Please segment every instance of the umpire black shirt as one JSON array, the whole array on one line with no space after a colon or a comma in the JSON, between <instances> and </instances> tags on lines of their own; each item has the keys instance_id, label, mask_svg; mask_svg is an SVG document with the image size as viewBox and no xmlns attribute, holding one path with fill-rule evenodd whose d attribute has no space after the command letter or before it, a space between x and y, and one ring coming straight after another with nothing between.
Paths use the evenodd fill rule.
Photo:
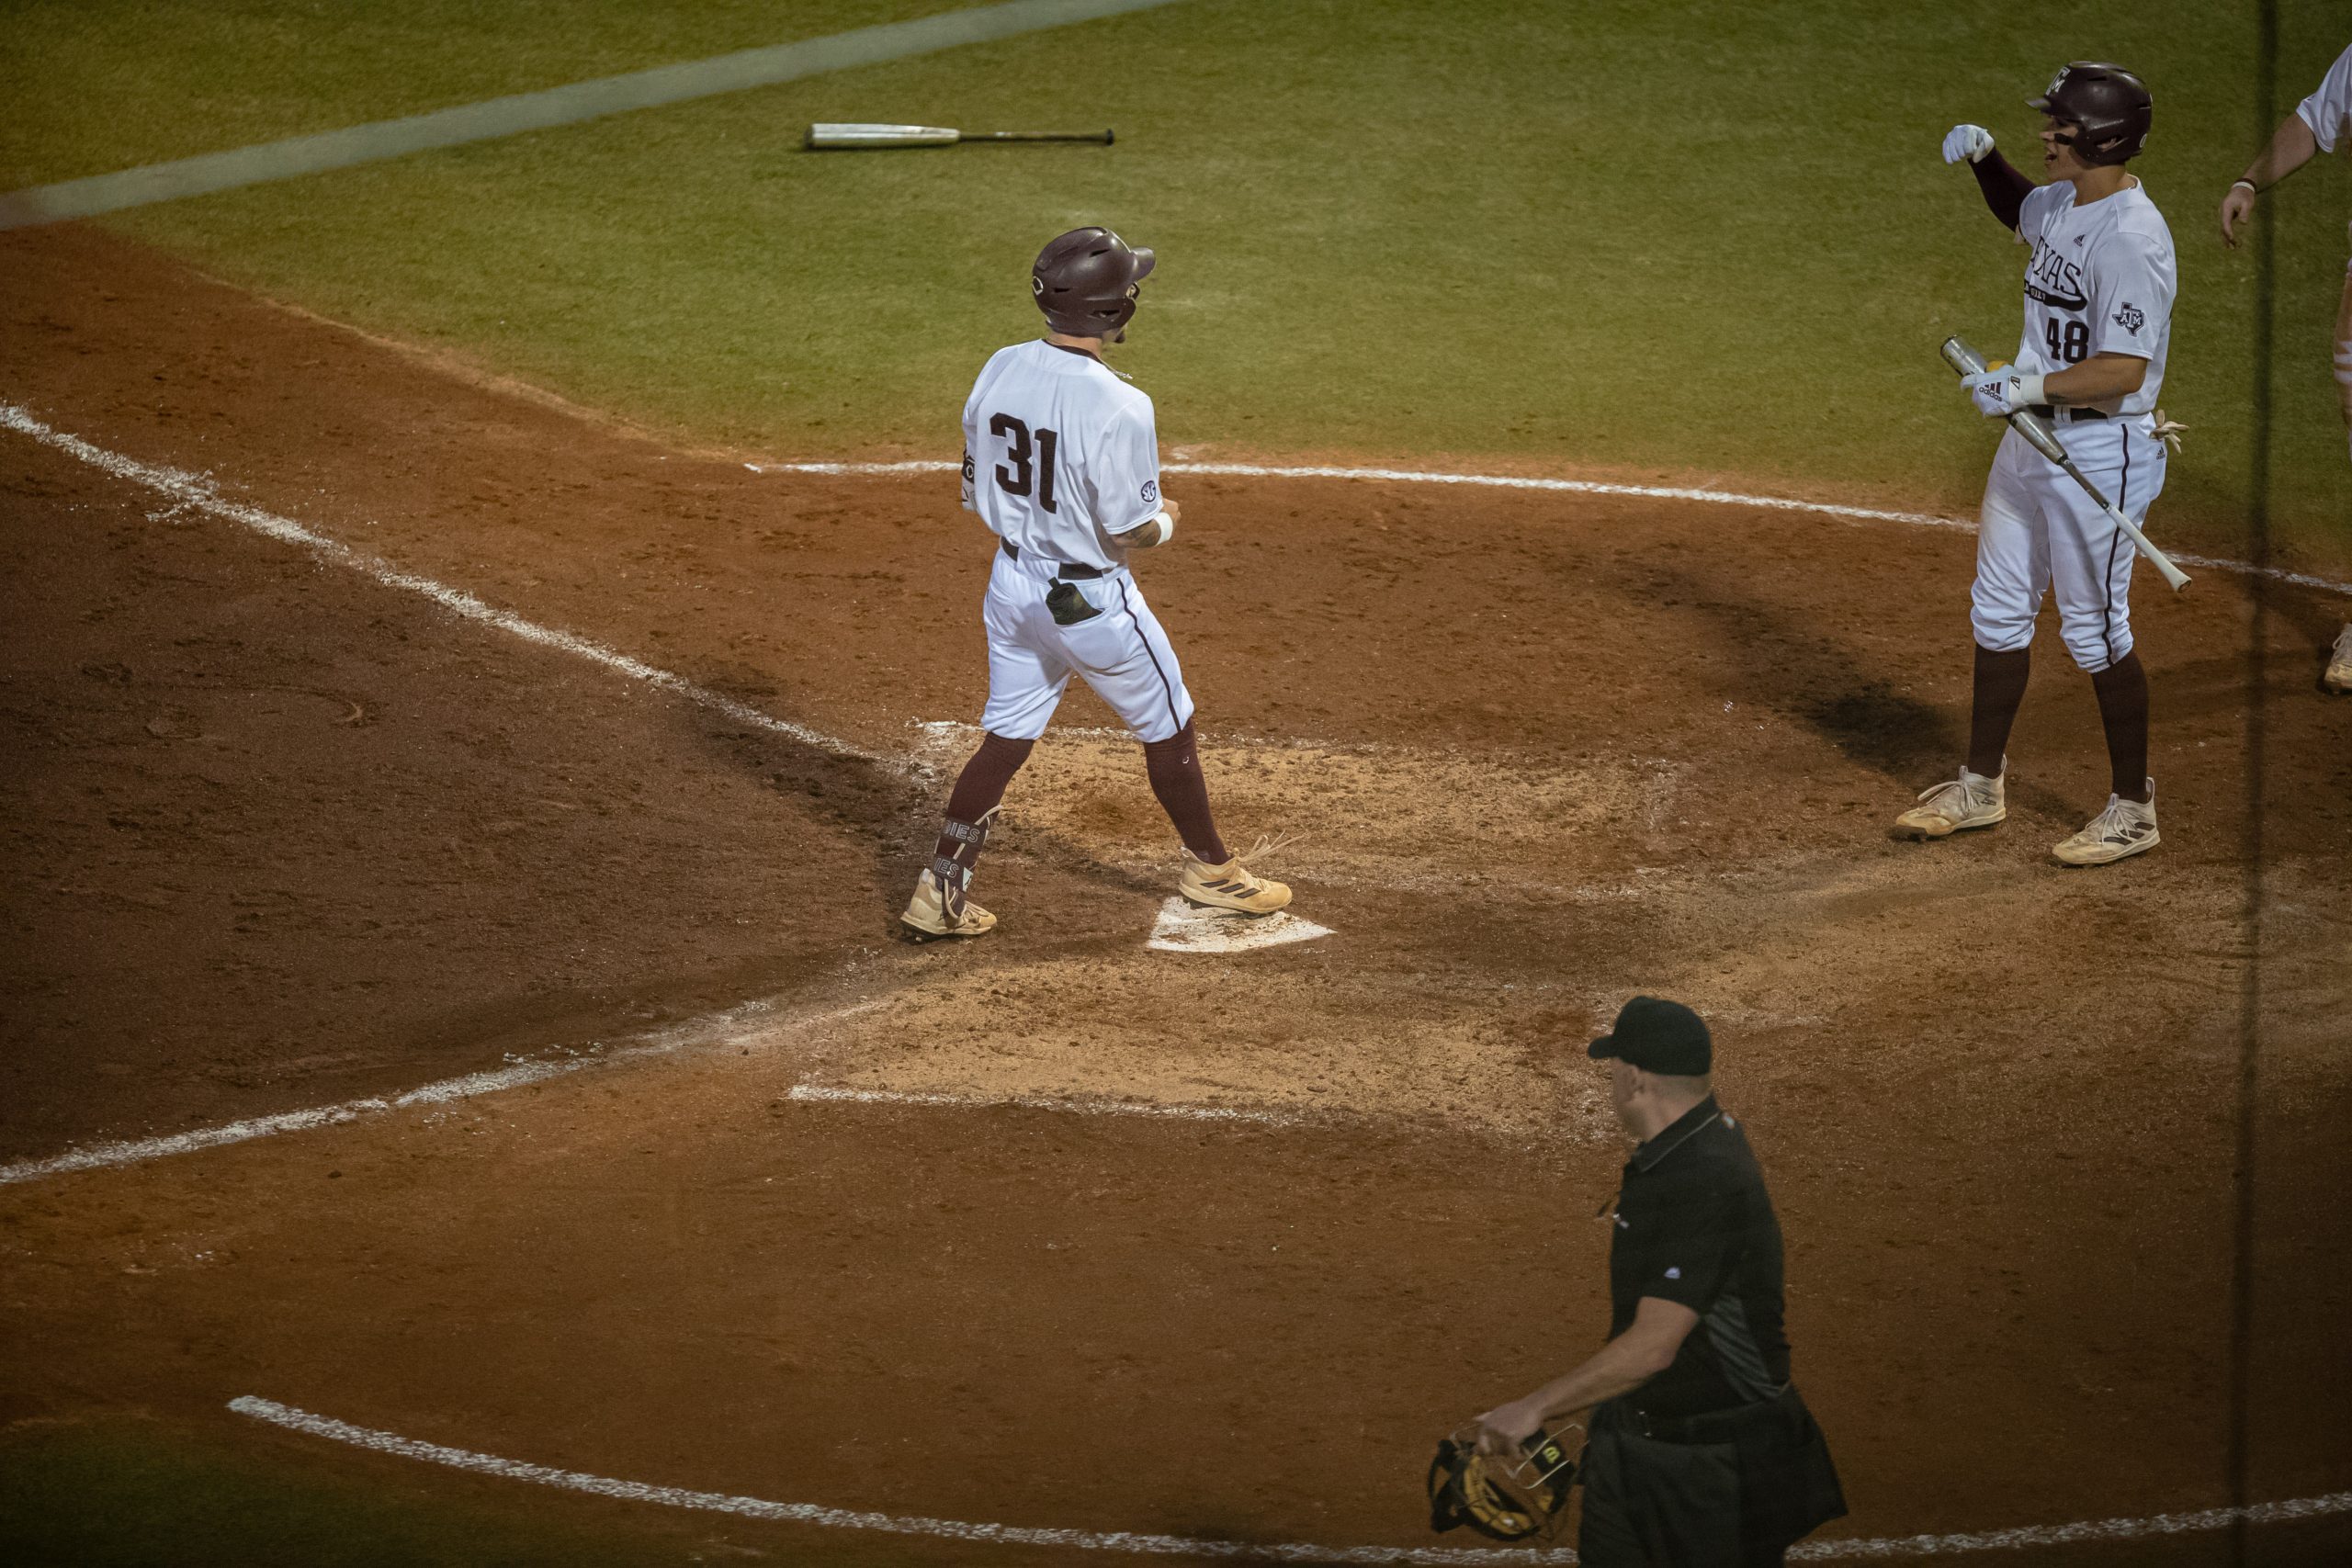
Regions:
<instances>
[{"instance_id":1,"label":"umpire black shirt","mask_svg":"<svg viewBox=\"0 0 2352 1568\"><path fill-rule=\"evenodd\" d=\"M1615 1209L1611 1258L1611 1338L1632 1326L1641 1297L1653 1296L1681 1304L1700 1315L1701 1322L1684 1339L1670 1367L1625 1397L1627 1403L1654 1416L1670 1419L1770 1398L1790 1382L1790 1352L1783 1330L1783 1245L1760 1170L1745 1134L1711 1095L1635 1151L1625 1168Z\"/></svg>"}]
</instances>

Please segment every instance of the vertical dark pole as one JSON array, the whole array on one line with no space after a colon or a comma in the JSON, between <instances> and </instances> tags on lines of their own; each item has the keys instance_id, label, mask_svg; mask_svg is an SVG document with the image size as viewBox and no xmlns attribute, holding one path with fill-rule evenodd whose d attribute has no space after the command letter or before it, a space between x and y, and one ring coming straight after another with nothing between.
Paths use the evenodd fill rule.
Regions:
<instances>
[{"instance_id":1,"label":"vertical dark pole","mask_svg":"<svg viewBox=\"0 0 2352 1568\"><path fill-rule=\"evenodd\" d=\"M2229 1345L2228 1491L2233 1513L2229 1560L2240 1568L2249 1562L2251 1392L2254 1333L2259 1066L2265 925L2266 689L2271 553L2268 513L2275 291L2275 226L2271 202L2256 203L2254 252L2255 301L2251 351L2253 378L2247 503L2250 609L2245 671L2246 740L2245 820L2241 848L2244 870L2245 960L2240 1001ZM2266 146L2275 125L2278 29L2277 0L2262 0L2258 9L2253 145Z\"/></svg>"}]
</instances>

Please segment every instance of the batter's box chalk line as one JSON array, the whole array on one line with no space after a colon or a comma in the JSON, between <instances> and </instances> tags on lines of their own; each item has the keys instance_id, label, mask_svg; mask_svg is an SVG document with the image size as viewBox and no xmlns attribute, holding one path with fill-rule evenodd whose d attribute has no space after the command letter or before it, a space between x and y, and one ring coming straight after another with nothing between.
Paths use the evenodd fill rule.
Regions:
<instances>
[{"instance_id":1,"label":"batter's box chalk line","mask_svg":"<svg viewBox=\"0 0 2352 1568\"><path fill-rule=\"evenodd\" d=\"M233 1413L290 1430L390 1456L622 1501L651 1503L752 1519L988 1544L1013 1544L1165 1556L1335 1564L1573 1564L1577 1558L1571 1549L1336 1546L1210 1540L1158 1534L1019 1526L851 1510L660 1485L564 1470L421 1440L321 1416L248 1394L228 1402ZM1787 1554L1796 1561L1923 1557L2218 1531L2242 1521L2258 1525L2313 1519L2352 1512L2352 1491L2301 1499L2192 1512L1963 1533L1803 1541Z\"/></svg>"},{"instance_id":2,"label":"batter's box chalk line","mask_svg":"<svg viewBox=\"0 0 2352 1568\"><path fill-rule=\"evenodd\" d=\"M1146 945L1150 949L1184 953L1231 953L1308 941L1333 934L1332 930L1284 910L1261 917L1198 908L1181 897L1170 897L1162 904Z\"/></svg>"},{"instance_id":3,"label":"batter's box chalk line","mask_svg":"<svg viewBox=\"0 0 2352 1568\"><path fill-rule=\"evenodd\" d=\"M1372 468L1176 462L1161 466L1167 474L1280 479L1329 479L1480 488L1689 502L1802 513L1858 522L1883 522L1970 533L1977 529L1973 521L1926 513L1696 488L1645 486L1546 478ZM744 468L757 473L804 473L848 477L881 477L956 471L961 465L943 459L869 463L828 461L745 463ZM2176 562L2264 578L2352 596L2352 583L2229 559L2168 551Z\"/></svg>"},{"instance_id":4,"label":"batter's box chalk line","mask_svg":"<svg viewBox=\"0 0 2352 1568\"><path fill-rule=\"evenodd\" d=\"M447 1105L561 1077L590 1068L645 1060L689 1050L722 1048L780 1032L791 1036L883 1007L883 1000L871 1000L800 1017L786 1016L775 999L762 998L662 1029L608 1048L598 1042L518 1061L508 1066L437 1081L403 1092L264 1116L166 1135L84 1145L52 1156L0 1166L0 1185L87 1170L120 1167L287 1134L335 1125L403 1111Z\"/></svg>"},{"instance_id":5,"label":"batter's box chalk line","mask_svg":"<svg viewBox=\"0 0 2352 1568\"><path fill-rule=\"evenodd\" d=\"M1280 1111L1176 1102L1056 1096L964 1094L941 1091L878 1089L803 1083L791 1088L786 1098L796 1102L978 1111L1009 1109L1067 1114L1165 1119L1285 1127L1305 1123L1306 1116ZM1317 1120L1331 1120L1329 1113L1318 1111Z\"/></svg>"}]
</instances>

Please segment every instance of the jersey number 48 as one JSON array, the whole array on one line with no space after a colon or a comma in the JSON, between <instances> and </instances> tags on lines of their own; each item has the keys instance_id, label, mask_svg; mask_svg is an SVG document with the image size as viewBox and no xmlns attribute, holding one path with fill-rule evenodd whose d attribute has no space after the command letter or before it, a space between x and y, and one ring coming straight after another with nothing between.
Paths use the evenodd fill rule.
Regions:
<instances>
[{"instance_id":1,"label":"jersey number 48","mask_svg":"<svg viewBox=\"0 0 2352 1568\"><path fill-rule=\"evenodd\" d=\"M2067 364L2079 363L2087 356L2089 338L2087 324L2080 320L2070 320L2064 322L2063 337L2059 319L2052 317L2045 320L2045 337L2048 352L2052 360Z\"/></svg>"},{"instance_id":2,"label":"jersey number 48","mask_svg":"<svg viewBox=\"0 0 2352 1568\"><path fill-rule=\"evenodd\" d=\"M998 485L1008 494L1025 497L1032 494L1034 481L1037 502L1048 513L1056 513L1055 479L1057 432L1040 427L1034 434L1023 421L1001 412L989 418L989 434L1008 439L1007 463L993 468Z\"/></svg>"}]
</instances>

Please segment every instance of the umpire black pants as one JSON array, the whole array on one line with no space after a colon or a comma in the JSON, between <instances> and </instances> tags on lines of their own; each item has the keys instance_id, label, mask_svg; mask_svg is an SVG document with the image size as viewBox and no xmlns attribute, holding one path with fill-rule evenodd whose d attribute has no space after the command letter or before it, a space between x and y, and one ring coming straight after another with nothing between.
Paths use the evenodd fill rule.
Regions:
<instances>
[{"instance_id":1,"label":"umpire black pants","mask_svg":"<svg viewBox=\"0 0 2352 1568\"><path fill-rule=\"evenodd\" d=\"M1801 1401L1792 1392L1732 1416L1702 1419L1669 1440L1645 1435L1638 1418L1621 1407L1606 1406L1597 1414L1579 1474L1584 1493L1577 1551L1585 1568L1779 1568L1788 1547L1819 1524L1846 1512L1826 1442Z\"/></svg>"}]
</instances>

